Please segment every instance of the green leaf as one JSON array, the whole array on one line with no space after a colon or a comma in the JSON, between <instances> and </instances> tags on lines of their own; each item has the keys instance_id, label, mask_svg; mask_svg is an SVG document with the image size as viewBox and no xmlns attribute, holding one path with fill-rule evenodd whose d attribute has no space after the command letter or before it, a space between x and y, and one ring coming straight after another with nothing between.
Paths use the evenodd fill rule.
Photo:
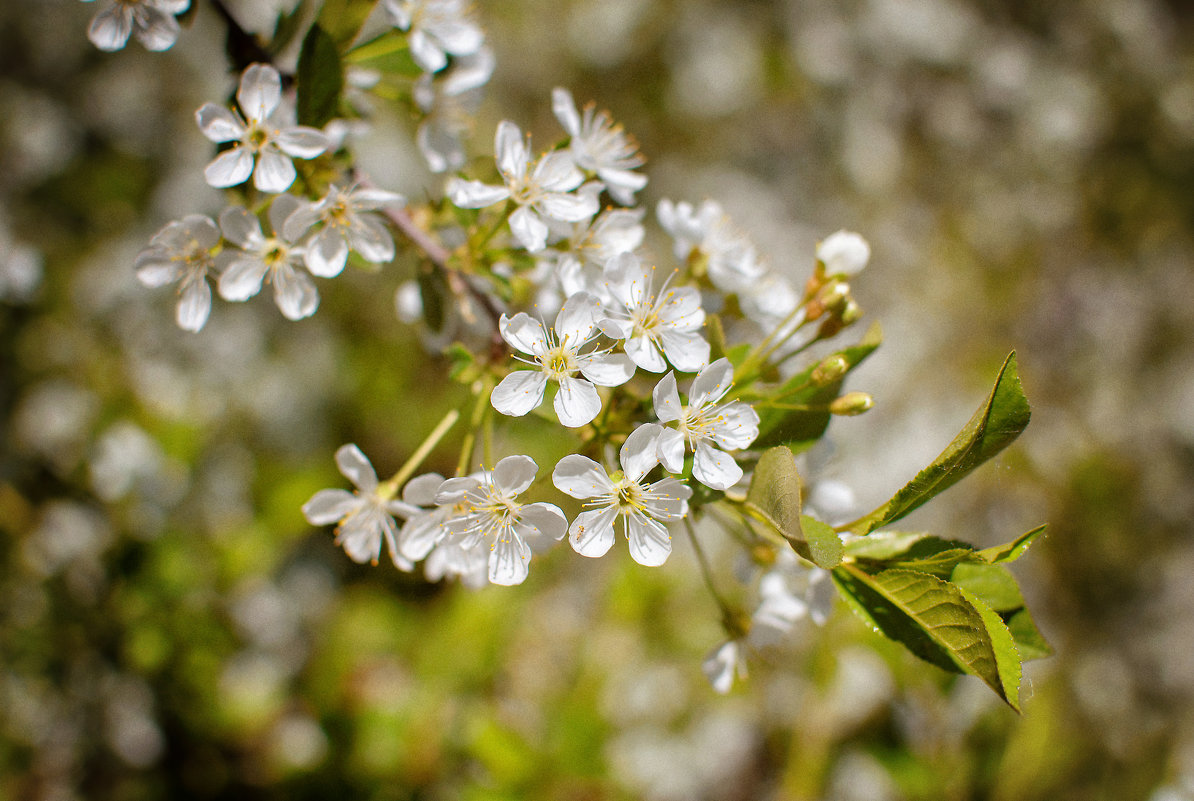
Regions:
<instances>
[{"instance_id":1,"label":"green leaf","mask_svg":"<svg viewBox=\"0 0 1194 801\"><path fill-rule=\"evenodd\" d=\"M343 69L335 42L320 25L314 24L310 29L303 41L297 67L297 114L299 124L320 128L337 115L344 80Z\"/></svg>"},{"instance_id":2,"label":"green leaf","mask_svg":"<svg viewBox=\"0 0 1194 801\"><path fill-rule=\"evenodd\" d=\"M822 436L829 424L831 417L827 407L840 394L846 375L864 361L881 344L882 334L878 324L873 324L859 343L838 352L846 364L846 370L840 378L827 384L815 384L812 379L816 365L812 365L766 393L765 399L787 405L814 407L805 409L789 409L769 407L764 403L754 405L760 417L760 433L754 443L754 447L766 447L784 444L796 451L804 450Z\"/></svg>"},{"instance_id":3,"label":"green leaf","mask_svg":"<svg viewBox=\"0 0 1194 801\"><path fill-rule=\"evenodd\" d=\"M1036 626L1027 608L1014 576L1001 564L970 563L957 565L951 575L952 582L981 599L1000 616L1009 629L1023 659L1043 658L1053 654L1052 648Z\"/></svg>"},{"instance_id":4,"label":"green leaf","mask_svg":"<svg viewBox=\"0 0 1194 801\"><path fill-rule=\"evenodd\" d=\"M956 586L923 572L899 569L887 570L871 575L851 564L844 564L831 571L834 581L853 610L876 631L902 644L919 657L945 670L973 675L981 679L1014 709L1019 709L1018 691L1020 666L1011 635L999 617L978 598Z\"/></svg>"},{"instance_id":5,"label":"green leaf","mask_svg":"<svg viewBox=\"0 0 1194 801\"><path fill-rule=\"evenodd\" d=\"M823 568L829 569L841 563L843 547L840 537L831 526L810 516L801 515L801 527L811 555L813 562Z\"/></svg>"},{"instance_id":6,"label":"green leaf","mask_svg":"<svg viewBox=\"0 0 1194 801\"><path fill-rule=\"evenodd\" d=\"M329 34L339 51L344 52L356 37L376 3L372 0L325 0L316 22Z\"/></svg>"},{"instance_id":7,"label":"green leaf","mask_svg":"<svg viewBox=\"0 0 1194 801\"><path fill-rule=\"evenodd\" d=\"M1006 359L990 395L964 428L934 462L922 471L886 503L868 515L850 524L846 530L858 535L863 535L902 517L954 484L1015 440L1028 424L1031 409L1022 390L1014 351Z\"/></svg>"},{"instance_id":8,"label":"green leaf","mask_svg":"<svg viewBox=\"0 0 1194 801\"><path fill-rule=\"evenodd\" d=\"M855 540L846 549L861 568L871 573L890 568L899 568L928 573L943 578L948 578L956 565L962 562L980 560L980 556L969 543L944 539L924 533L904 533L890 532Z\"/></svg>"},{"instance_id":9,"label":"green leaf","mask_svg":"<svg viewBox=\"0 0 1194 801\"><path fill-rule=\"evenodd\" d=\"M414 61L411 55L405 33L393 29L350 50L345 56L345 60L355 65L366 66L390 75L412 78L422 74L422 69Z\"/></svg>"},{"instance_id":10,"label":"green leaf","mask_svg":"<svg viewBox=\"0 0 1194 801\"><path fill-rule=\"evenodd\" d=\"M842 554L841 539L832 528L810 517L801 515L801 484L793 455L787 447L778 446L765 451L757 463L745 504L748 513L755 519L768 525L782 536L799 555L823 567L830 568L840 563Z\"/></svg>"},{"instance_id":11,"label":"green leaf","mask_svg":"<svg viewBox=\"0 0 1194 801\"><path fill-rule=\"evenodd\" d=\"M997 564L1009 563L1018 559L1030 546L1037 536L1046 531L1047 525L1040 525L1010 543L985 549L979 552L980 556L988 563Z\"/></svg>"}]
</instances>

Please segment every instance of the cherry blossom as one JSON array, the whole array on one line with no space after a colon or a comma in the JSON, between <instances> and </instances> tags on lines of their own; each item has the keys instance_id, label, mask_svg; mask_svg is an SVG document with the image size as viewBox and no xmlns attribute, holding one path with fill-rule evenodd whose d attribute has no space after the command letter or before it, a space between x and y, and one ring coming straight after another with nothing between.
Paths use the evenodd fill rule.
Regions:
<instances>
[{"instance_id":1,"label":"cherry blossom","mask_svg":"<svg viewBox=\"0 0 1194 801\"><path fill-rule=\"evenodd\" d=\"M212 187L230 187L246 182L252 174L255 187L262 192L275 193L285 192L298 176L291 158L311 159L323 153L329 146L328 136L318 129L291 124L291 110L282 104L281 80L276 68L265 64L252 64L243 72L236 97L244 118L234 110L211 103L204 104L196 113L196 120L204 136L216 143L237 142L232 148L221 153L205 169L205 179Z\"/></svg>"},{"instance_id":2,"label":"cherry blossom","mask_svg":"<svg viewBox=\"0 0 1194 801\"><path fill-rule=\"evenodd\" d=\"M675 473L682 471L686 443L695 454L693 477L712 489L726 490L742 479L743 471L735 459L715 446L731 450L748 447L758 435L759 416L750 406L739 401L722 404L718 403L732 387L733 367L728 359L722 358L713 362L698 373L689 392L689 405L681 405L674 373L669 373L660 380L652 393L656 414L662 423L677 422L678 428L665 428L660 436L659 448L660 458L665 468Z\"/></svg>"},{"instance_id":3,"label":"cherry blossom","mask_svg":"<svg viewBox=\"0 0 1194 801\"><path fill-rule=\"evenodd\" d=\"M177 282L179 299L176 309L176 321L182 329L194 332L203 328L209 316L211 304L211 291L207 277L215 271L213 249L220 243L220 232L213 220L203 215L188 215L181 220L169 223L153 236L148 247L137 256L135 264L137 278L146 286L157 287Z\"/></svg>"},{"instance_id":4,"label":"cherry blossom","mask_svg":"<svg viewBox=\"0 0 1194 801\"><path fill-rule=\"evenodd\" d=\"M586 456L574 454L561 458L553 472L553 482L558 489L573 497L586 501L590 509L581 512L569 528L568 537L573 549L584 556L601 557L612 547L615 537L614 523L620 518L632 558L644 566L662 565L671 553L671 538L665 523L679 520L687 514L687 502L693 491L673 476L649 484L644 482L645 476L659 464L658 451L659 425L647 423L638 427L628 436L620 451L620 470L610 474L596 462Z\"/></svg>"}]
</instances>

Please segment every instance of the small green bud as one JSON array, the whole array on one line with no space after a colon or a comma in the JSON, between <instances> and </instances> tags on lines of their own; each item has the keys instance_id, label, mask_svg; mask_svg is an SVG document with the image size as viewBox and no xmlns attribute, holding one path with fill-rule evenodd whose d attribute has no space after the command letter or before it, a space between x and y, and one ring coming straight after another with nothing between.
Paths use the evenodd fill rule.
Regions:
<instances>
[{"instance_id":1,"label":"small green bud","mask_svg":"<svg viewBox=\"0 0 1194 801\"><path fill-rule=\"evenodd\" d=\"M848 298L846 303L840 314L840 318L843 324L848 326L860 319L863 313L861 308L853 298Z\"/></svg>"},{"instance_id":2,"label":"small green bud","mask_svg":"<svg viewBox=\"0 0 1194 801\"><path fill-rule=\"evenodd\" d=\"M846 416L859 415L871 409L875 402L870 394L863 392L850 392L835 399L828 407L831 414Z\"/></svg>"},{"instance_id":3,"label":"small green bud","mask_svg":"<svg viewBox=\"0 0 1194 801\"><path fill-rule=\"evenodd\" d=\"M849 362L840 354L832 354L815 367L811 375L811 382L817 386L827 386L841 379L849 371Z\"/></svg>"}]
</instances>

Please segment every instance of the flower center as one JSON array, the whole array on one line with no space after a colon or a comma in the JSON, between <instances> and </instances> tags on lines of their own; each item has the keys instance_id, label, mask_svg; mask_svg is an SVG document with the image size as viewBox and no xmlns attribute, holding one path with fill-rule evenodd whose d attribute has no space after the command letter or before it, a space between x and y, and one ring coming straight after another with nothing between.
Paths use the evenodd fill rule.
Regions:
<instances>
[{"instance_id":1,"label":"flower center","mask_svg":"<svg viewBox=\"0 0 1194 801\"><path fill-rule=\"evenodd\" d=\"M540 360L545 372L553 379L558 381L560 378L569 377L578 370L577 360L574 352L563 345L557 345L549 350Z\"/></svg>"}]
</instances>

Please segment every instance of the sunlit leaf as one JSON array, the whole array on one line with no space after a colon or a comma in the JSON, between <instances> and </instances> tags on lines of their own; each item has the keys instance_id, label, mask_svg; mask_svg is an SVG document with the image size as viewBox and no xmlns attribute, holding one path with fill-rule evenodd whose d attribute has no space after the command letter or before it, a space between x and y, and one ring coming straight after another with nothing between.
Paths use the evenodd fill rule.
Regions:
<instances>
[{"instance_id":1,"label":"sunlit leaf","mask_svg":"<svg viewBox=\"0 0 1194 801\"><path fill-rule=\"evenodd\" d=\"M979 552L985 562L995 564L1009 563L1018 559L1028 549L1038 536L1046 530L1047 525L1040 525L1021 536L1012 542L1006 544L985 549Z\"/></svg>"},{"instance_id":2,"label":"sunlit leaf","mask_svg":"<svg viewBox=\"0 0 1194 801\"><path fill-rule=\"evenodd\" d=\"M1001 564L970 563L957 565L949 578L952 582L981 599L997 613L1011 632L1022 658L1026 660L1048 657L1054 653L1052 648L1036 626L1027 608L1014 576Z\"/></svg>"},{"instance_id":3,"label":"sunlit leaf","mask_svg":"<svg viewBox=\"0 0 1194 801\"><path fill-rule=\"evenodd\" d=\"M345 51L359 33L363 24L376 4L373 0L325 0L316 23L327 32L341 52Z\"/></svg>"},{"instance_id":4,"label":"sunlit leaf","mask_svg":"<svg viewBox=\"0 0 1194 801\"><path fill-rule=\"evenodd\" d=\"M954 484L1016 439L1028 424L1031 409L1022 390L1014 352L1005 360L991 394L963 429L937 459L883 505L868 515L850 524L846 529L854 534L863 535L902 517Z\"/></svg>"},{"instance_id":5,"label":"sunlit leaf","mask_svg":"<svg viewBox=\"0 0 1194 801\"><path fill-rule=\"evenodd\" d=\"M854 611L878 632L902 644L919 657L945 670L973 675L981 679L1012 707L1018 710L1019 661L1011 635L999 617L978 597L927 573L900 569L886 570L872 575L851 564L843 564L832 571L834 581Z\"/></svg>"},{"instance_id":6,"label":"sunlit leaf","mask_svg":"<svg viewBox=\"0 0 1194 801\"><path fill-rule=\"evenodd\" d=\"M831 568L841 562L842 548L840 538L831 527L801 513L801 484L793 455L787 447L778 446L765 452L756 466L746 501L746 508L753 518L769 526L785 538L798 554L822 567Z\"/></svg>"}]
</instances>

